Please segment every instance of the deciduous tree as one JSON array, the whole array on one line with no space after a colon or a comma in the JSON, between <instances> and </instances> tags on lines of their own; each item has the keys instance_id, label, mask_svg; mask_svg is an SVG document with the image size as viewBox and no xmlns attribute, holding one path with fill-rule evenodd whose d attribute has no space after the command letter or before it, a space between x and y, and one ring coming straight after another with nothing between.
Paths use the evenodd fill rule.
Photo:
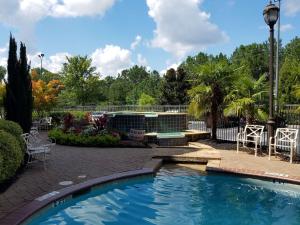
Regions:
<instances>
[{"instance_id":1,"label":"deciduous tree","mask_svg":"<svg viewBox=\"0 0 300 225\"><path fill-rule=\"evenodd\" d=\"M0 67L0 82L4 79L6 72L6 71L5 67L1 66Z\"/></svg>"},{"instance_id":2,"label":"deciduous tree","mask_svg":"<svg viewBox=\"0 0 300 225\"><path fill-rule=\"evenodd\" d=\"M39 115L43 115L43 112L51 110L51 109L57 105L58 96L64 86L63 85L59 80L52 80L47 83L42 80L33 80L32 83L32 87L34 99L34 107L37 111Z\"/></svg>"},{"instance_id":3,"label":"deciduous tree","mask_svg":"<svg viewBox=\"0 0 300 225\"><path fill-rule=\"evenodd\" d=\"M151 96L144 93L142 93L139 99L138 104L142 106L147 105L154 105L155 103L155 99Z\"/></svg>"},{"instance_id":4,"label":"deciduous tree","mask_svg":"<svg viewBox=\"0 0 300 225\"><path fill-rule=\"evenodd\" d=\"M76 56L72 57L67 57L67 63L64 64L62 72L63 80L66 90L64 91L72 93L76 98L76 104L84 105L95 102L102 96L99 96L99 91L101 87L100 84L99 74L96 72L96 68L91 65L92 60L85 56Z\"/></svg>"}]
</instances>

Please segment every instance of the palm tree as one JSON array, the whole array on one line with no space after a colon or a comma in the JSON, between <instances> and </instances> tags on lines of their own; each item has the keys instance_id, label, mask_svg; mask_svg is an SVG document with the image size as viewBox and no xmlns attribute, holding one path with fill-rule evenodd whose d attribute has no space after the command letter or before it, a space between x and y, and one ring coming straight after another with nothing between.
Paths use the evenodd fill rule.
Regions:
<instances>
[{"instance_id":1,"label":"palm tree","mask_svg":"<svg viewBox=\"0 0 300 225\"><path fill-rule=\"evenodd\" d=\"M296 85L294 87L294 92L293 92L296 98L299 99L300 99L300 84Z\"/></svg>"},{"instance_id":2,"label":"palm tree","mask_svg":"<svg viewBox=\"0 0 300 225\"><path fill-rule=\"evenodd\" d=\"M233 72L229 64L227 59L215 59L211 58L207 63L200 65L195 65L194 69L194 73L197 74L197 80L195 81L197 85L192 88L189 92L190 97L191 101L189 109L190 113L199 118L201 116L209 114L212 122L211 128L211 138L216 141L217 137L216 135L217 127L218 117L223 105L225 95L230 87L230 85L232 78Z\"/></svg>"},{"instance_id":3,"label":"palm tree","mask_svg":"<svg viewBox=\"0 0 300 225\"><path fill-rule=\"evenodd\" d=\"M294 88L293 93L295 97L299 100L300 100L300 84L298 84L294 86ZM300 105L297 109L297 112L300 112Z\"/></svg>"},{"instance_id":4,"label":"palm tree","mask_svg":"<svg viewBox=\"0 0 300 225\"><path fill-rule=\"evenodd\" d=\"M267 93L267 89L266 76L262 75L257 81L252 76L244 74L234 81L233 88L228 94L225 98L227 105L224 110L225 117L226 116L234 115L240 117L242 116L246 118L246 123L253 123L255 117L261 120L267 120L267 113L258 105L264 100Z\"/></svg>"}]
</instances>

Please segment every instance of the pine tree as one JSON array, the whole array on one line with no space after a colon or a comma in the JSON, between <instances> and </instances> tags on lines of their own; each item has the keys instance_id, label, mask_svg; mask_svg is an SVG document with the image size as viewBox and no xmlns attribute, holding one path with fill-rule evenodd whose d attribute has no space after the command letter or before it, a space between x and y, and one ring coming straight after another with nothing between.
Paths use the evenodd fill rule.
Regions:
<instances>
[{"instance_id":1,"label":"pine tree","mask_svg":"<svg viewBox=\"0 0 300 225\"><path fill-rule=\"evenodd\" d=\"M164 77L161 93L160 104L165 105L175 105L177 104L176 99L176 71L172 68L168 70L167 71Z\"/></svg>"},{"instance_id":2,"label":"pine tree","mask_svg":"<svg viewBox=\"0 0 300 225\"><path fill-rule=\"evenodd\" d=\"M169 105L174 105L187 104L189 99L188 98L187 90L191 87L190 86L186 79L187 78L186 73L182 68L178 68L176 72L173 68L172 68L167 71L165 76L164 77L161 93L160 103L164 105L164 104Z\"/></svg>"},{"instance_id":3,"label":"pine tree","mask_svg":"<svg viewBox=\"0 0 300 225\"><path fill-rule=\"evenodd\" d=\"M183 104L188 104L189 100L189 96L188 96L187 92L190 88L191 86L189 82L187 80L187 75L184 69L179 67L177 70L176 75L177 84L176 86L177 100L178 104L182 105Z\"/></svg>"}]
</instances>

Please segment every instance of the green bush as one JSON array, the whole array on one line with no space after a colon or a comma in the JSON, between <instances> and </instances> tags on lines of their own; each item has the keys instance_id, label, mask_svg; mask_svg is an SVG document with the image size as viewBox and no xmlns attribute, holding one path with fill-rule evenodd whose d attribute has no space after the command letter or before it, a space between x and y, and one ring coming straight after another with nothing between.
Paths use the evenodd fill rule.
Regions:
<instances>
[{"instance_id":1,"label":"green bush","mask_svg":"<svg viewBox=\"0 0 300 225\"><path fill-rule=\"evenodd\" d=\"M23 132L23 131L20 125L15 122L7 120L0 119L0 130L3 130L15 136L19 143L22 151L25 152L25 146L26 148L23 138L21 136Z\"/></svg>"},{"instance_id":2,"label":"green bush","mask_svg":"<svg viewBox=\"0 0 300 225\"><path fill-rule=\"evenodd\" d=\"M64 133L62 130L58 129L54 129L48 132L49 139L50 138L54 138L58 144L65 145L77 146L96 147L106 147L117 146L120 140L120 138L119 137L115 137L109 134L104 134L92 136L70 133Z\"/></svg>"},{"instance_id":3,"label":"green bush","mask_svg":"<svg viewBox=\"0 0 300 225\"><path fill-rule=\"evenodd\" d=\"M20 136L23 132L23 131L19 124L16 123L12 121L0 119L0 129L5 130L5 131L10 133L15 136Z\"/></svg>"},{"instance_id":4,"label":"green bush","mask_svg":"<svg viewBox=\"0 0 300 225\"><path fill-rule=\"evenodd\" d=\"M0 133L0 183L12 177L20 166L23 160L24 155L18 142L15 136L5 131L1 130Z\"/></svg>"},{"instance_id":5,"label":"green bush","mask_svg":"<svg viewBox=\"0 0 300 225\"><path fill-rule=\"evenodd\" d=\"M70 111L70 113L74 116L76 120L79 120L84 119L87 112L85 111Z\"/></svg>"}]
</instances>

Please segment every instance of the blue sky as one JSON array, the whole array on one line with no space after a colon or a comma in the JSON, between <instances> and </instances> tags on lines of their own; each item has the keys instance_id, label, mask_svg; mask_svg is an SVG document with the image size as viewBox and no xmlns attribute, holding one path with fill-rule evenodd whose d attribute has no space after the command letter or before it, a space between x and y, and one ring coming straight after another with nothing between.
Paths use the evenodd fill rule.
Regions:
<instances>
[{"instance_id":1,"label":"blue sky","mask_svg":"<svg viewBox=\"0 0 300 225\"><path fill-rule=\"evenodd\" d=\"M268 30L263 20L262 11L269 0L254 0L248 1L240 0L107 0L1 0L0 17L0 64L5 66L7 54L7 44L10 30L18 41L24 41L28 48L28 56L34 67L39 65L37 54L41 52L45 53L44 64L46 68L55 72L59 71L66 55L87 55L92 58L93 62L102 76L115 75L121 70L136 64L146 66L150 69L162 71L171 66L176 66L189 55L194 55L200 51L213 54L224 53L230 56L236 47L242 44L265 41L268 37ZM282 10L281 17L283 43L285 44L300 33L300 0L282 0Z\"/></svg>"}]
</instances>

